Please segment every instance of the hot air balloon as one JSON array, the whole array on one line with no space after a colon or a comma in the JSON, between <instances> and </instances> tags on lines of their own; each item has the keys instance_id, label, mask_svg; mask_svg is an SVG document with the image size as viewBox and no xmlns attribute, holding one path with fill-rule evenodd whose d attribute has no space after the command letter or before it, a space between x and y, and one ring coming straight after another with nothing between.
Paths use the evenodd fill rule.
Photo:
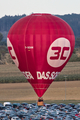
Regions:
<instances>
[{"instance_id":1,"label":"hot air balloon","mask_svg":"<svg viewBox=\"0 0 80 120\"><path fill-rule=\"evenodd\" d=\"M75 39L74 34L70 26L65 21L58 17L50 14L35 13L28 16L22 18L13 24L13 25L10 29L7 38L7 46L10 54L12 58L16 65L19 69L24 75L28 81L32 86L38 97L42 97L43 95L50 85L58 75L64 67L70 58L73 52L75 43Z\"/></svg>"}]
</instances>

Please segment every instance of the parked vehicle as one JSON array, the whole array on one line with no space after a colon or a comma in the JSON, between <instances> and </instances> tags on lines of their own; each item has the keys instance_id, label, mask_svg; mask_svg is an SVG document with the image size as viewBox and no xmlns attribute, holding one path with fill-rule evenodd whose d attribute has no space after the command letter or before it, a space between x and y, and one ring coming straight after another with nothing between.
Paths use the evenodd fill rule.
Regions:
<instances>
[{"instance_id":1,"label":"parked vehicle","mask_svg":"<svg viewBox=\"0 0 80 120\"><path fill-rule=\"evenodd\" d=\"M80 104L75 105L75 104L70 103L67 105L63 103L57 104L54 103L50 104L45 103L44 106L37 106L37 103L31 103L33 104L25 103L15 103L11 104L10 102L5 102L2 104L0 104L0 120L80 120Z\"/></svg>"},{"instance_id":2,"label":"parked vehicle","mask_svg":"<svg viewBox=\"0 0 80 120\"><path fill-rule=\"evenodd\" d=\"M12 117L11 120L22 120L18 117Z\"/></svg>"},{"instance_id":3,"label":"parked vehicle","mask_svg":"<svg viewBox=\"0 0 80 120\"><path fill-rule=\"evenodd\" d=\"M4 101L3 106L11 106L13 105L9 102L5 102Z\"/></svg>"}]
</instances>

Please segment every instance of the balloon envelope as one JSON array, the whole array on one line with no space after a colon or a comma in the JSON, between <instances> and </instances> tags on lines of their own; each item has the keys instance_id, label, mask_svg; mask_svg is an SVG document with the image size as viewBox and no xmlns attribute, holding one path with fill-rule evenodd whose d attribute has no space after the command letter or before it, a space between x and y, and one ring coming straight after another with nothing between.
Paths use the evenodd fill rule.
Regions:
<instances>
[{"instance_id":1,"label":"balloon envelope","mask_svg":"<svg viewBox=\"0 0 80 120\"><path fill-rule=\"evenodd\" d=\"M74 47L75 43L75 39L74 34L70 26L63 20L57 17L50 14L32 14L30 15L25 17L19 20L15 23L13 25L9 31L7 38L7 43L8 49L12 58L16 65L19 69L21 71L32 86L39 97L41 97L42 96L53 81L61 71L64 67L68 61L72 54Z\"/></svg>"}]
</instances>

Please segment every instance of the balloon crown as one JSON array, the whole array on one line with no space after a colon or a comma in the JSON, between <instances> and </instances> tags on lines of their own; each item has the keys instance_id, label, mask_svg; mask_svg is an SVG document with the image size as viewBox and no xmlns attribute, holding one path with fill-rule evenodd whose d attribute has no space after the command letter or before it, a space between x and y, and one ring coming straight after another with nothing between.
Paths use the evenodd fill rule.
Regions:
<instances>
[{"instance_id":1,"label":"balloon crown","mask_svg":"<svg viewBox=\"0 0 80 120\"><path fill-rule=\"evenodd\" d=\"M48 13L33 13L30 15L37 16L48 15L52 15Z\"/></svg>"}]
</instances>

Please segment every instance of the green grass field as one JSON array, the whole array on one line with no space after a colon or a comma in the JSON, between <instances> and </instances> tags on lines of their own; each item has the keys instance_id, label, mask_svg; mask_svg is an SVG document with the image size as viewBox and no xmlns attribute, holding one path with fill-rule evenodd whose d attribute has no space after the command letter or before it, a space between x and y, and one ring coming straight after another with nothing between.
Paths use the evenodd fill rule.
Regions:
<instances>
[{"instance_id":1,"label":"green grass field","mask_svg":"<svg viewBox=\"0 0 80 120\"><path fill-rule=\"evenodd\" d=\"M63 75L71 75L76 74L74 75L79 74L80 74L80 62L68 62L67 64L63 69L60 74Z\"/></svg>"},{"instance_id":2,"label":"green grass field","mask_svg":"<svg viewBox=\"0 0 80 120\"><path fill-rule=\"evenodd\" d=\"M0 65L0 82L2 83L6 83L10 82L8 83L13 82L11 83L20 82L26 82L27 81L25 77L24 76L16 66L15 64L10 64L6 65ZM67 80L72 80L70 81L76 80L80 80L80 62L68 62L67 64L56 79L55 82L56 80L61 81L65 80L65 77L63 76L67 76Z\"/></svg>"}]
</instances>

